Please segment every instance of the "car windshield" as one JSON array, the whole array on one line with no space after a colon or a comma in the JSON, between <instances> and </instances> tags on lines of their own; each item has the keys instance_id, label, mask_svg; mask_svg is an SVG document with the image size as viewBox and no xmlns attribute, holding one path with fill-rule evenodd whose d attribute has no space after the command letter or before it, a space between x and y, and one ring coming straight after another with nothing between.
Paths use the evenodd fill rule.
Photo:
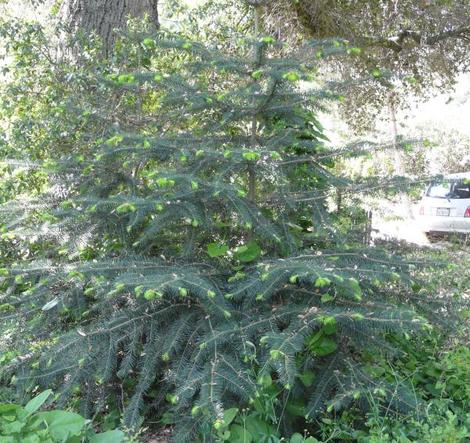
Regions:
<instances>
[{"instance_id":1,"label":"car windshield","mask_svg":"<svg viewBox=\"0 0 470 443\"><path fill-rule=\"evenodd\" d=\"M446 180L439 182L431 184L427 191L426 196L436 198L459 199L470 199L470 179L465 179L463 180Z\"/></svg>"}]
</instances>

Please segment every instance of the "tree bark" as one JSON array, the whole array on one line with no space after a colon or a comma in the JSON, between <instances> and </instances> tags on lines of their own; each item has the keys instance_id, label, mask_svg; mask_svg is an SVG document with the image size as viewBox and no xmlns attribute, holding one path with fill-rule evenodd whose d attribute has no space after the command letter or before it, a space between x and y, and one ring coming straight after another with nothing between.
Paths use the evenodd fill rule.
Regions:
<instances>
[{"instance_id":1,"label":"tree bark","mask_svg":"<svg viewBox=\"0 0 470 443\"><path fill-rule=\"evenodd\" d=\"M392 136L393 146L394 164L395 174L402 177L405 175L405 167L404 160L401 153L398 148L398 138L399 138L397 121L396 114L396 92L392 90L389 95L389 109L391 122ZM406 192L400 192L400 196L408 214L409 220L414 220L414 215L412 205L409 197Z\"/></svg>"},{"instance_id":2,"label":"tree bark","mask_svg":"<svg viewBox=\"0 0 470 443\"><path fill-rule=\"evenodd\" d=\"M142 18L146 13L153 25L158 29L159 25L158 8L157 10L158 0L64 0L59 15L62 21L71 32L81 31L87 34L95 34L101 39L103 46L103 52L105 56L108 56L112 50L116 37L116 30L121 30L125 29L129 18Z\"/></svg>"},{"instance_id":3,"label":"tree bark","mask_svg":"<svg viewBox=\"0 0 470 443\"><path fill-rule=\"evenodd\" d=\"M396 97L396 93L393 89L389 94L388 101L389 99L389 109L391 125L392 133L393 152L394 158L394 165L395 173L400 176L404 176L405 171L404 170L403 160L401 154L398 149L398 137L399 139L396 112L396 102L395 104Z\"/></svg>"}]
</instances>

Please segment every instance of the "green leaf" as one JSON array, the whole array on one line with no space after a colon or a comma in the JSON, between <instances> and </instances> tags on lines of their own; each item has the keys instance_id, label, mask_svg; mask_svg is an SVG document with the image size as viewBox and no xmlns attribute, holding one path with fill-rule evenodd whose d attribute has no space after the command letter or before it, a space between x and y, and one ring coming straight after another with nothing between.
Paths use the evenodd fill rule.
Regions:
<instances>
[{"instance_id":1,"label":"green leaf","mask_svg":"<svg viewBox=\"0 0 470 443\"><path fill-rule=\"evenodd\" d=\"M115 290L120 291L121 291L126 287L125 283L120 282L115 284Z\"/></svg>"},{"instance_id":2,"label":"green leaf","mask_svg":"<svg viewBox=\"0 0 470 443\"><path fill-rule=\"evenodd\" d=\"M254 71L251 75L253 79L257 79L261 78L261 77L263 74L263 70L261 69Z\"/></svg>"},{"instance_id":3,"label":"green leaf","mask_svg":"<svg viewBox=\"0 0 470 443\"><path fill-rule=\"evenodd\" d=\"M134 291L137 297L140 297L144 291L144 287L143 285L139 285L134 288Z\"/></svg>"},{"instance_id":4,"label":"green leaf","mask_svg":"<svg viewBox=\"0 0 470 443\"><path fill-rule=\"evenodd\" d=\"M382 73L380 69L376 68L374 69L373 69L371 73L374 78L380 78L382 75Z\"/></svg>"},{"instance_id":5,"label":"green leaf","mask_svg":"<svg viewBox=\"0 0 470 443\"><path fill-rule=\"evenodd\" d=\"M322 336L310 349L315 355L320 357L328 355L332 353L336 350L338 346L334 340L328 337L324 336Z\"/></svg>"},{"instance_id":6,"label":"green leaf","mask_svg":"<svg viewBox=\"0 0 470 443\"><path fill-rule=\"evenodd\" d=\"M238 271L234 275L228 278L228 282L231 283L242 279L245 278L246 274L244 272ZM227 296L228 294L224 296L227 298L228 298ZM234 296L232 294L230 298Z\"/></svg>"},{"instance_id":7,"label":"green leaf","mask_svg":"<svg viewBox=\"0 0 470 443\"><path fill-rule=\"evenodd\" d=\"M214 243L209 243L207 246L207 254L212 258L221 256L225 255L228 251L228 246L223 244L212 242Z\"/></svg>"},{"instance_id":8,"label":"green leaf","mask_svg":"<svg viewBox=\"0 0 470 443\"><path fill-rule=\"evenodd\" d=\"M230 428L230 443L252 443L253 441L253 437L251 433L245 428L237 424L233 424Z\"/></svg>"},{"instance_id":9,"label":"green leaf","mask_svg":"<svg viewBox=\"0 0 470 443\"><path fill-rule=\"evenodd\" d=\"M21 432L26 425L26 423L21 421L16 420L12 422L3 423L2 426L2 437L6 432L6 435L13 434L17 434ZM12 441L15 442L19 440L5 440L1 439L0 442L8 442Z\"/></svg>"},{"instance_id":10,"label":"green leaf","mask_svg":"<svg viewBox=\"0 0 470 443\"><path fill-rule=\"evenodd\" d=\"M321 301L322 303L326 303L330 301L334 300L334 298L331 294L327 293L325 294L321 297Z\"/></svg>"},{"instance_id":11,"label":"green leaf","mask_svg":"<svg viewBox=\"0 0 470 443\"><path fill-rule=\"evenodd\" d=\"M304 443L304 438L301 434L297 433L296 433L292 435L290 439L290 443Z\"/></svg>"},{"instance_id":12,"label":"green leaf","mask_svg":"<svg viewBox=\"0 0 470 443\"><path fill-rule=\"evenodd\" d=\"M311 351L313 348L316 344L323 336L323 332L320 330L318 331L307 339L307 346Z\"/></svg>"},{"instance_id":13,"label":"green leaf","mask_svg":"<svg viewBox=\"0 0 470 443\"><path fill-rule=\"evenodd\" d=\"M404 151L407 153L411 153L413 150L413 145L410 143L405 143L403 146Z\"/></svg>"},{"instance_id":14,"label":"green leaf","mask_svg":"<svg viewBox=\"0 0 470 443\"><path fill-rule=\"evenodd\" d=\"M246 428L252 436L254 442L259 442L263 440L267 436L277 437L278 433L276 429L272 426L266 422L254 416L248 416L245 421Z\"/></svg>"},{"instance_id":15,"label":"green leaf","mask_svg":"<svg viewBox=\"0 0 470 443\"><path fill-rule=\"evenodd\" d=\"M179 397L175 394L167 394L165 397L166 401L174 405L178 403L179 399Z\"/></svg>"},{"instance_id":16,"label":"green leaf","mask_svg":"<svg viewBox=\"0 0 470 443\"><path fill-rule=\"evenodd\" d=\"M90 443L121 443L124 441L125 435L122 431L118 430L114 430L110 431L94 435L89 439Z\"/></svg>"},{"instance_id":17,"label":"green leaf","mask_svg":"<svg viewBox=\"0 0 470 443\"><path fill-rule=\"evenodd\" d=\"M174 413L168 412L166 412L162 415L161 422L164 425L174 425L176 420L175 421L175 417Z\"/></svg>"},{"instance_id":18,"label":"green leaf","mask_svg":"<svg viewBox=\"0 0 470 443\"><path fill-rule=\"evenodd\" d=\"M135 79L134 75L130 74L120 74L117 79L118 83L123 84L127 84L132 83L136 80Z\"/></svg>"},{"instance_id":19,"label":"green leaf","mask_svg":"<svg viewBox=\"0 0 470 443\"><path fill-rule=\"evenodd\" d=\"M15 307L12 305L8 303L3 303L5 304L0 304L0 312L10 312L15 310Z\"/></svg>"},{"instance_id":20,"label":"green leaf","mask_svg":"<svg viewBox=\"0 0 470 443\"><path fill-rule=\"evenodd\" d=\"M84 427L86 422L84 418L78 414L65 411L55 410L57 411L48 411L40 413L36 416L42 421L43 421L47 424L50 434L54 439L62 442L73 436L80 435Z\"/></svg>"},{"instance_id":21,"label":"green leaf","mask_svg":"<svg viewBox=\"0 0 470 443\"><path fill-rule=\"evenodd\" d=\"M251 241L245 245L236 248L233 255L235 259L241 262L250 262L256 260L261 254L261 249L255 241Z\"/></svg>"},{"instance_id":22,"label":"green leaf","mask_svg":"<svg viewBox=\"0 0 470 443\"><path fill-rule=\"evenodd\" d=\"M290 71L286 73L281 76L286 80L293 82L298 81L300 78L299 74L293 71Z\"/></svg>"},{"instance_id":23,"label":"green leaf","mask_svg":"<svg viewBox=\"0 0 470 443\"><path fill-rule=\"evenodd\" d=\"M268 373L269 374L264 374L258 377L257 382L257 383L265 388L267 388L271 386L273 382L272 383L272 378L270 374Z\"/></svg>"},{"instance_id":24,"label":"green leaf","mask_svg":"<svg viewBox=\"0 0 470 443\"><path fill-rule=\"evenodd\" d=\"M260 154L256 152L251 151L243 153L243 158L249 161L256 161L260 159Z\"/></svg>"},{"instance_id":25,"label":"green leaf","mask_svg":"<svg viewBox=\"0 0 470 443\"><path fill-rule=\"evenodd\" d=\"M327 316L322 319L323 324L322 331L322 332L327 335L331 335L337 331L337 322L335 317L331 316Z\"/></svg>"},{"instance_id":26,"label":"green leaf","mask_svg":"<svg viewBox=\"0 0 470 443\"><path fill-rule=\"evenodd\" d=\"M327 286L331 284L331 280L327 278L323 277L318 277L315 281L315 287L323 287Z\"/></svg>"},{"instance_id":27,"label":"green leaf","mask_svg":"<svg viewBox=\"0 0 470 443\"><path fill-rule=\"evenodd\" d=\"M153 47L155 45L155 41L153 39L149 38L145 38L143 41L143 45L147 47Z\"/></svg>"},{"instance_id":28,"label":"green leaf","mask_svg":"<svg viewBox=\"0 0 470 443\"><path fill-rule=\"evenodd\" d=\"M269 36L265 36L260 39L260 42L264 43L271 44L275 42L275 39L273 37Z\"/></svg>"},{"instance_id":29,"label":"green leaf","mask_svg":"<svg viewBox=\"0 0 470 443\"><path fill-rule=\"evenodd\" d=\"M350 286L352 290L354 299L358 300L358 301L362 300L362 291L359 282L354 278L349 278L348 281Z\"/></svg>"},{"instance_id":30,"label":"green leaf","mask_svg":"<svg viewBox=\"0 0 470 443\"><path fill-rule=\"evenodd\" d=\"M306 370L305 372L299 375L299 378L304 386L306 387L310 387L312 384L315 377L315 376L314 372L310 370Z\"/></svg>"},{"instance_id":31,"label":"green leaf","mask_svg":"<svg viewBox=\"0 0 470 443\"><path fill-rule=\"evenodd\" d=\"M231 318L232 315L231 314L228 310L223 310L224 317L227 319Z\"/></svg>"},{"instance_id":32,"label":"green leaf","mask_svg":"<svg viewBox=\"0 0 470 443\"><path fill-rule=\"evenodd\" d=\"M159 292L153 289L147 289L144 293L144 297L145 299L150 301L155 299L159 299L162 298L162 294Z\"/></svg>"},{"instance_id":33,"label":"green leaf","mask_svg":"<svg viewBox=\"0 0 470 443\"><path fill-rule=\"evenodd\" d=\"M133 204L129 203L123 203L116 208L116 212L119 214L122 214L130 212L135 212L136 210L136 208Z\"/></svg>"},{"instance_id":34,"label":"green leaf","mask_svg":"<svg viewBox=\"0 0 470 443\"><path fill-rule=\"evenodd\" d=\"M174 186L175 182L174 180L166 178L167 177L161 177L156 180L156 184L161 188L170 187Z\"/></svg>"},{"instance_id":35,"label":"green leaf","mask_svg":"<svg viewBox=\"0 0 470 443\"><path fill-rule=\"evenodd\" d=\"M52 394L52 390L48 389L37 396L35 397L26 404L25 408L24 408L26 412L30 415L37 411L46 401Z\"/></svg>"},{"instance_id":36,"label":"green leaf","mask_svg":"<svg viewBox=\"0 0 470 443\"><path fill-rule=\"evenodd\" d=\"M291 275L289 278L289 282L293 284L294 284L298 283L298 279L299 279L298 275Z\"/></svg>"},{"instance_id":37,"label":"green leaf","mask_svg":"<svg viewBox=\"0 0 470 443\"><path fill-rule=\"evenodd\" d=\"M286 407L286 412L290 415L288 416L297 417L305 417L306 413L305 405L303 401L301 400L290 400L289 402L288 400Z\"/></svg>"},{"instance_id":38,"label":"green leaf","mask_svg":"<svg viewBox=\"0 0 470 443\"><path fill-rule=\"evenodd\" d=\"M351 55L357 55L361 54L362 51L361 48L357 47L352 47L347 50L347 53Z\"/></svg>"},{"instance_id":39,"label":"green leaf","mask_svg":"<svg viewBox=\"0 0 470 443\"><path fill-rule=\"evenodd\" d=\"M224 411L224 420L225 426L228 426L234 420L238 413L238 408L231 408L229 409Z\"/></svg>"},{"instance_id":40,"label":"green leaf","mask_svg":"<svg viewBox=\"0 0 470 443\"><path fill-rule=\"evenodd\" d=\"M4 403L0 404L0 417L5 415L9 416L13 415L12 414L16 416L16 412L17 412L23 409L19 405L13 404L7 404Z\"/></svg>"}]
</instances>

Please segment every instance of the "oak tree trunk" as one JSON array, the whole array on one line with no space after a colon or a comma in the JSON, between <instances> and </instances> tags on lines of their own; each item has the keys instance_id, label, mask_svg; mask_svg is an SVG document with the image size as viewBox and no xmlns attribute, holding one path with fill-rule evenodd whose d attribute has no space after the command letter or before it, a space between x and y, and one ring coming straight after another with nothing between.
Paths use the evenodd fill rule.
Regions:
<instances>
[{"instance_id":1,"label":"oak tree trunk","mask_svg":"<svg viewBox=\"0 0 470 443\"><path fill-rule=\"evenodd\" d=\"M157 8L158 0L64 0L61 7L60 14L63 23L72 31L82 31L86 34L94 34L101 38L103 46L103 51L105 56L109 55L114 43L116 36L116 30L121 30L125 29L128 18L141 18L147 14L152 24L157 28L159 27L158 9Z\"/></svg>"},{"instance_id":2,"label":"oak tree trunk","mask_svg":"<svg viewBox=\"0 0 470 443\"><path fill-rule=\"evenodd\" d=\"M399 150L398 143L399 138L397 120L396 116L397 112L396 105L396 93L393 89L390 93L388 98L389 102L389 108L392 132L394 163L395 174L402 177L405 176L405 165L403 157ZM400 194L402 202L407 212L409 220L414 220L414 215L412 205L410 198L406 192L401 192Z\"/></svg>"}]
</instances>

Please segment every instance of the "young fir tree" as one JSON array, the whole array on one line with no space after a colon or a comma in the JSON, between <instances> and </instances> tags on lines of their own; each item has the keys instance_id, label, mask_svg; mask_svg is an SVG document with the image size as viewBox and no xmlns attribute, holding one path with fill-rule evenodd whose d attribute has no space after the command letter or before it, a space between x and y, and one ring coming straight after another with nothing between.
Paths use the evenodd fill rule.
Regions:
<instances>
[{"instance_id":1,"label":"young fir tree","mask_svg":"<svg viewBox=\"0 0 470 443\"><path fill-rule=\"evenodd\" d=\"M278 57L280 45L269 37L259 37L241 46L239 56L226 56L221 52L173 35L160 34L154 38L136 35L133 42L122 40L116 58L106 66L67 67L73 74L60 76L56 65L48 70L61 97L37 102L42 114L31 125L48 140L43 129L61 122L62 132L53 136L62 143L39 169L49 182L40 198L21 199L2 206L9 217L4 237L17 247L26 242L39 244L30 263L22 260L2 270L3 300L9 303L3 321L23 315L24 326L43 345L13 366L15 384L26 390L39 386L56 388L62 402L78 397L87 416L104 407L110 393L121 398L126 426L138 425L143 414L169 409L176 419L175 440L194 441L201 434L210 442L216 428L223 428L223 411L232 405L248 405L261 389L259 381L268 376L292 398L306 398L305 417L313 420L325 405L339 410L354 401L361 402L371 385L382 396L389 409L415 406L406 390L373 379L361 368L359 356L363 349L394 350L384 335L422 329L428 322L413 309L419 303L407 288L411 265L380 250L350 243L345 233L338 234L326 201L332 189L349 185L332 174L333 159L340 151L328 150L316 113L338 95L331 85L320 89L314 81L315 58L346 51L344 43L311 42L299 56ZM30 80L42 89L51 85L39 78ZM287 415L282 425L289 427Z\"/></svg>"}]
</instances>

